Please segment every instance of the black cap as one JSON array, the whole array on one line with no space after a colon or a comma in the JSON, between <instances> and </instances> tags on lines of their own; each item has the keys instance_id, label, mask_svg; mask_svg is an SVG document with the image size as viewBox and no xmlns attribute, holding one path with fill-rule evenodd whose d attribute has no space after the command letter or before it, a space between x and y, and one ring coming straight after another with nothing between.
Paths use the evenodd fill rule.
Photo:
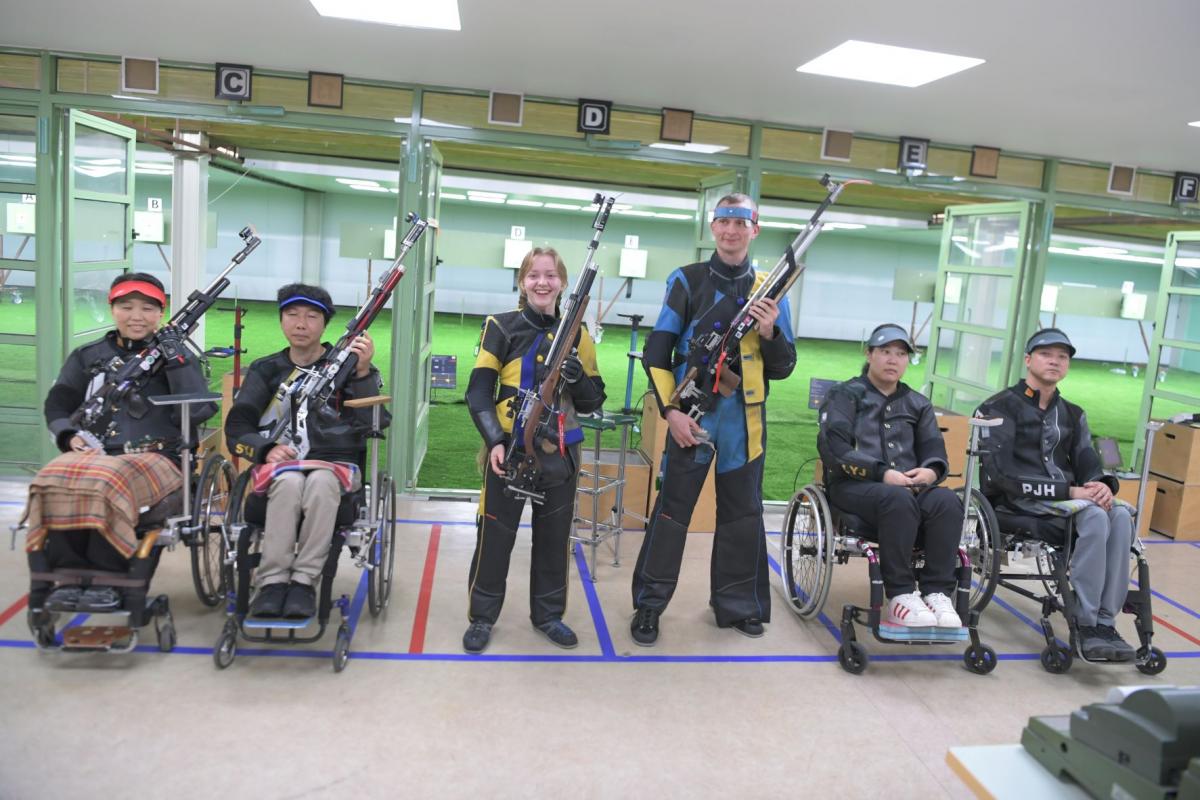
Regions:
<instances>
[{"instance_id":1,"label":"black cap","mask_svg":"<svg viewBox=\"0 0 1200 800\"><path fill-rule=\"evenodd\" d=\"M915 348L907 331L898 324L890 323L878 326L872 333L867 344L870 349L883 346L893 342L900 342L904 344L910 353L915 352Z\"/></svg>"},{"instance_id":2,"label":"black cap","mask_svg":"<svg viewBox=\"0 0 1200 800\"><path fill-rule=\"evenodd\" d=\"M1057 328L1045 328L1034 333L1027 342L1024 354L1029 355L1037 348L1055 345L1063 346L1067 349L1071 357L1075 356L1076 350L1065 333Z\"/></svg>"}]
</instances>

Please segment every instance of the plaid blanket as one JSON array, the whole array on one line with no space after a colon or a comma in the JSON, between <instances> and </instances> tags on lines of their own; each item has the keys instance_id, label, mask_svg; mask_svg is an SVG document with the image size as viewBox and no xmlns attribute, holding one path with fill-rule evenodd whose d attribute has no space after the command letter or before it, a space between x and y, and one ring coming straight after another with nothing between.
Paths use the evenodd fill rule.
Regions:
<instances>
[{"instance_id":1,"label":"plaid blanket","mask_svg":"<svg viewBox=\"0 0 1200 800\"><path fill-rule=\"evenodd\" d=\"M31 483L25 517L30 527L25 549L32 550L52 531L87 529L98 532L125 557L131 556L137 547L136 527L141 510L155 505L183 486L181 472L170 459L158 453L125 454L114 456L92 453L69 452L56 457L38 472Z\"/></svg>"},{"instance_id":2,"label":"plaid blanket","mask_svg":"<svg viewBox=\"0 0 1200 800\"><path fill-rule=\"evenodd\" d=\"M254 494L263 495L268 491L271 483L277 475L288 472L306 472L323 469L331 471L341 484L343 494L354 491L359 487L358 468L356 464L308 459L309 460L295 460L261 464L254 467L252 473L252 490Z\"/></svg>"}]
</instances>

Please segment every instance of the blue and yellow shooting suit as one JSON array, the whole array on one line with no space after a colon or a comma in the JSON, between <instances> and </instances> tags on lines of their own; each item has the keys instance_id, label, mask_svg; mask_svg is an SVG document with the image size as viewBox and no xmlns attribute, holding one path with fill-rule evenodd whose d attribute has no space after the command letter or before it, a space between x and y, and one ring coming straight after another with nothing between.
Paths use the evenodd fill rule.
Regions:
<instances>
[{"instance_id":1,"label":"blue and yellow shooting suit","mask_svg":"<svg viewBox=\"0 0 1200 800\"><path fill-rule=\"evenodd\" d=\"M530 591L531 620L536 626L562 617L566 606L570 538L582 432L575 413L590 413L600 408L605 398L604 385L597 370L595 344L586 330L581 328L575 347L585 374L574 383L563 382L558 407L563 413L563 449L554 442L540 443L543 473L539 489L545 493L545 501L532 507L532 555ZM483 327L478 354L465 396L469 410L487 451L522 433L513 429L520 406L520 391L535 388L543 378L543 363L552 343L558 319L527 308L488 317ZM504 481L485 464L483 490L477 522L477 542L469 573L469 618L495 624L503 604L510 557L525 499L504 494Z\"/></svg>"},{"instance_id":2,"label":"blue and yellow shooting suit","mask_svg":"<svg viewBox=\"0 0 1200 800\"><path fill-rule=\"evenodd\" d=\"M796 356L787 297L781 300L773 338L763 341L755 328L740 343L740 357L723 366L741 375L740 387L728 397L718 397L712 409L699 420L712 444L681 449L668 434L660 469L661 487L633 575L633 606L666 609L677 583L687 530L693 510L711 463L716 462L717 521L710 576L711 602L721 627L746 619L770 620L770 603L761 492L766 435L765 405L769 381L786 378L794 369ZM767 274L754 271L747 260L736 266L726 265L715 253L711 259L677 269L668 278L663 308L645 346L643 361L661 414L679 406L670 399L688 368L688 358L693 336L713 330L722 332Z\"/></svg>"}]
</instances>

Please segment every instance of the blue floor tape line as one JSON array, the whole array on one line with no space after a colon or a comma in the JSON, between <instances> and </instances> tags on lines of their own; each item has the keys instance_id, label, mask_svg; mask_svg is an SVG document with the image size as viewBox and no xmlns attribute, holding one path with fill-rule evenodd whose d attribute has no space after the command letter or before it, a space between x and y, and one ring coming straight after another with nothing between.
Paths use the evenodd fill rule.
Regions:
<instances>
[{"instance_id":1,"label":"blue floor tape line","mask_svg":"<svg viewBox=\"0 0 1200 800\"><path fill-rule=\"evenodd\" d=\"M840 629L834 625L824 612L818 613L818 619L830 633L840 645L842 641ZM769 554L767 556L768 562L772 570L779 576L782 581L784 579L780 565L774 557Z\"/></svg>"},{"instance_id":2,"label":"blue floor tape line","mask_svg":"<svg viewBox=\"0 0 1200 800\"><path fill-rule=\"evenodd\" d=\"M582 545L577 542L574 546L574 553L576 564L587 600L603 657L610 658L614 656L615 652L612 640L595 586L592 581L582 549Z\"/></svg>"},{"instance_id":3,"label":"blue floor tape line","mask_svg":"<svg viewBox=\"0 0 1200 800\"><path fill-rule=\"evenodd\" d=\"M615 655L611 656L574 654L491 654L471 655L463 653L403 653L358 651L351 654L355 660L398 661L541 663L553 662L568 663L836 663L836 655L678 655ZM284 657L326 659L331 658L331 651L317 650L239 648L238 656ZM923 661L959 661L963 657L956 653L871 653L872 661L910 662ZM180 646L174 649L173 654L212 657L212 648ZM1041 655L1035 653L1001 653L997 659L1004 661L1037 661ZM33 642L25 640L0 640L0 648L33 649ZM1200 658L1200 650L1166 652L1167 658ZM136 652L159 653L155 645L140 645Z\"/></svg>"},{"instance_id":4,"label":"blue floor tape line","mask_svg":"<svg viewBox=\"0 0 1200 800\"><path fill-rule=\"evenodd\" d=\"M1151 589L1151 595L1182 611L1196 619L1200 619L1200 613L1169 597L1156 590ZM1130 583L1137 588L1138 583L1131 579Z\"/></svg>"}]
</instances>

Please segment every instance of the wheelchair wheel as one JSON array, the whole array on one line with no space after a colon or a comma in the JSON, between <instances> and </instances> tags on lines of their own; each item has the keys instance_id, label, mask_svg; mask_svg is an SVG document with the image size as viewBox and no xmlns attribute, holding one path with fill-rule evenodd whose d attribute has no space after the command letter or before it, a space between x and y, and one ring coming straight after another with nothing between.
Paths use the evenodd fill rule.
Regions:
<instances>
[{"instance_id":1,"label":"wheelchair wheel","mask_svg":"<svg viewBox=\"0 0 1200 800\"><path fill-rule=\"evenodd\" d=\"M786 515L781 546L782 563L781 578L790 609L802 619L812 619L820 613L829 593L834 555L834 539L829 508L822 491L814 485L807 485L792 498Z\"/></svg>"},{"instance_id":2,"label":"wheelchair wheel","mask_svg":"<svg viewBox=\"0 0 1200 800\"><path fill-rule=\"evenodd\" d=\"M57 613L45 611L37 611L29 610L27 614L27 621L29 629L39 647L48 648L56 646L57 642L56 635L56 624L59 617Z\"/></svg>"},{"instance_id":3,"label":"wheelchair wheel","mask_svg":"<svg viewBox=\"0 0 1200 800\"><path fill-rule=\"evenodd\" d=\"M333 658L333 668L335 672L339 673L344 670L349 658L349 650L351 638L349 627L343 622L338 629L332 656Z\"/></svg>"},{"instance_id":4,"label":"wheelchair wheel","mask_svg":"<svg viewBox=\"0 0 1200 800\"><path fill-rule=\"evenodd\" d=\"M156 629L157 640L157 644L160 651L166 653L173 651L177 643L177 637L176 630L172 621L167 621Z\"/></svg>"},{"instance_id":5,"label":"wheelchair wheel","mask_svg":"<svg viewBox=\"0 0 1200 800\"><path fill-rule=\"evenodd\" d=\"M837 654L839 663L844 670L852 674L858 675L863 673L869 664L869 657L865 647L857 641L844 641L839 648Z\"/></svg>"},{"instance_id":6,"label":"wheelchair wheel","mask_svg":"<svg viewBox=\"0 0 1200 800\"><path fill-rule=\"evenodd\" d=\"M220 455L214 454L206 458L193 501L191 524L197 527L190 549L193 581L197 596L204 605L211 607L218 605L225 596L228 587L225 563L226 543L223 531L235 480L235 474L232 465Z\"/></svg>"},{"instance_id":7,"label":"wheelchair wheel","mask_svg":"<svg viewBox=\"0 0 1200 800\"><path fill-rule=\"evenodd\" d=\"M969 601L971 610L980 613L987 607L997 587L1002 560L1003 544L996 516L989 502L978 489L972 489L969 505L964 499L963 490L959 489L955 492L967 508L966 528L962 533L962 544L971 562L973 581Z\"/></svg>"},{"instance_id":8,"label":"wheelchair wheel","mask_svg":"<svg viewBox=\"0 0 1200 800\"><path fill-rule=\"evenodd\" d=\"M1061 644L1056 643L1041 650L1040 660L1044 669L1053 674L1065 674L1070 668L1073 661L1073 654L1069 648Z\"/></svg>"},{"instance_id":9,"label":"wheelchair wheel","mask_svg":"<svg viewBox=\"0 0 1200 800\"><path fill-rule=\"evenodd\" d=\"M218 669L224 669L231 665L236 657L237 645L237 624L230 618L225 624L213 650L213 657L215 665Z\"/></svg>"},{"instance_id":10,"label":"wheelchair wheel","mask_svg":"<svg viewBox=\"0 0 1200 800\"><path fill-rule=\"evenodd\" d=\"M1151 646L1148 659L1144 662L1136 664L1136 668L1143 674L1150 675L1157 675L1165 670L1167 663L1167 657L1161 649Z\"/></svg>"},{"instance_id":11,"label":"wheelchair wheel","mask_svg":"<svg viewBox=\"0 0 1200 800\"><path fill-rule=\"evenodd\" d=\"M992 647L982 644L978 645L972 644L965 650L963 658L964 664L970 672L982 675L988 674L994 670L997 664L997 654Z\"/></svg>"},{"instance_id":12,"label":"wheelchair wheel","mask_svg":"<svg viewBox=\"0 0 1200 800\"><path fill-rule=\"evenodd\" d=\"M374 520L377 532L368 557L372 567L368 572L368 590L367 594L369 609L372 616L377 616L387 607L391 594L394 571L394 553L396 530L396 491L394 483L389 476L385 475L380 478L380 490L378 494L377 513Z\"/></svg>"}]
</instances>

